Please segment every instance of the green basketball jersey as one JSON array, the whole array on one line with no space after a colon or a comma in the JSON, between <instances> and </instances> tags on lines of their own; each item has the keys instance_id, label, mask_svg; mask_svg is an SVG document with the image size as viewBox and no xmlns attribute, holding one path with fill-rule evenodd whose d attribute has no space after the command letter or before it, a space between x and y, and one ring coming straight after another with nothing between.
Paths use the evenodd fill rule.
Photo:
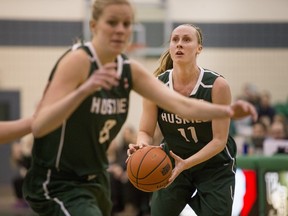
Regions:
<instances>
[{"instance_id":1,"label":"green basketball jersey","mask_svg":"<svg viewBox=\"0 0 288 216\"><path fill-rule=\"evenodd\" d=\"M117 56L117 72L120 76L119 86L115 87L111 90L107 91L103 89L94 93L85 99L81 104L74 112L60 127L43 137L35 139L32 153L33 155L33 163L46 168L53 168L62 171L76 174L80 176L101 172L107 169L108 165L108 161L106 155L106 151L111 141L116 137L127 117L129 105L129 95L132 88L132 78L130 65L127 59L124 55ZM76 49L84 49L91 60L91 66L89 76L101 65L93 48L91 42L84 45L78 45L67 51L72 52ZM59 62L57 62L51 74L49 80L53 79L53 76Z\"/></svg>"},{"instance_id":2,"label":"green basketball jersey","mask_svg":"<svg viewBox=\"0 0 288 216\"><path fill-rule=\"evenodd\" d=\"M177 115L169 112L158 107L158 120L159 126L165 138L165 142L172 151L184 159L189 157L197 152L201 149L208 143L212 140L213 136L212 131L212 121L190 120L183 119ZM190 94L189 98L195 98L207 101L212 103L212 98L211 94L213 85L215 81L220 75L212 71L205 69L201 68L200 76L193 90ZM229 136L226 147L223 151L212 158L208 161L197 166L203 166L205 164L212 164L226 162L230 161L235 156L236 152L236 145L232 137ZM173 90L173 86L172 77L173 70L168 70L158 76L158 79L162 81L166 85Z\"/></svg>"}]
</instances>

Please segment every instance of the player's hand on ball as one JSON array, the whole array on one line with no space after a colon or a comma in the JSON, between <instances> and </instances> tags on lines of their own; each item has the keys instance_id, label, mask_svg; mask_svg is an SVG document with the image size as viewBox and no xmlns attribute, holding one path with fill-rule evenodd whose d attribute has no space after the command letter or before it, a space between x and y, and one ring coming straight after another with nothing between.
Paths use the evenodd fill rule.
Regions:
<instances>
[{"instance_id":1,"label":"player's hand on ball","mask_svg":"<svg viewBox=\"0 0 288 216\"><path fill-rule=\"evenodd\" d=\"M130 182L138 189L147 192L153 192L161 189L166 187L169 182L169 179L172 173L172 164L170 159L166 152L162 148L158 146L149 146L144 147L137 150L131 155L127 161L127 175Z\"/></svg>"},{"instance_id":2,"label":"player's hand on ball","mask_svg":"<svg viewBox=\"0 0 288 216\"><path fill-rule=\"evenodd\" d=\"M148 146L148 144L134 144L130 143L128 146L127 153L128 158L126 160L126 164L128 160L131 155L139 149L143 148L144 146Z\"/></svg>"},{"instance_id":3,"label":"player's hand on ball","mask_svg":"<svg viewBox=\"0 0 288 216\"><path fill-rule=\"evenodd\" d=\"M184 160L180 157L171 151L170 150L170 154L173 158L175 162L175 166L173 170L172 171L171 177L169 178L168 182L169 182L167 186L165 187L168 187L177 177L182 171L186 169L186 161Z\"/></svg>"},{"instance_id":4,"label":"player's hand on ball","mask_svg":"<svg viewBox=\"0 0 288 216\"><path fill-rule=\"evenodd\" d=\"M255 121L256 121L258 117L257 111L254 105L246 101L242 100L237 100L236 102L231 105L231 109L233 110L234 114L232 116L233 119L239 119L250 116L250 114L254 122Z\"/></svg>"}]
</instances>

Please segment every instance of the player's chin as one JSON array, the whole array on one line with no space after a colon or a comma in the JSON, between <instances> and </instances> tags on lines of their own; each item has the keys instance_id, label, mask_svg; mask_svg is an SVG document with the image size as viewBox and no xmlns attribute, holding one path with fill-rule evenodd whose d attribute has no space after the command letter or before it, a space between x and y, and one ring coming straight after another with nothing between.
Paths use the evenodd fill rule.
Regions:
<instances>
[{"instance_id":1,"label":"player's chin","mask_svg":"<svg viewBox=\"0 0 288 216\"><path fill-rule=\"evenodd\" d=\"M118 55L124 52L124 51L126 47L123 43L112 43L111 46L111 52L116 55Z\"/></svg>"}]
</instances>

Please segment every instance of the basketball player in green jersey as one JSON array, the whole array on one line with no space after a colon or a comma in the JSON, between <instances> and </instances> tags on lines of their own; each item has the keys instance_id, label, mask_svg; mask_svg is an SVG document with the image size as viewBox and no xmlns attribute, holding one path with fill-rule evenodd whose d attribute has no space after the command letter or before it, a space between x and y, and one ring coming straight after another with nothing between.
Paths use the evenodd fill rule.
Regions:
<instances>
[{"instance_id":1,"label":"basketball player in green jersey","mask_svg":"<svg viewBox=\"0 0 288 216\"><path fill-rule=\"evenodd\" d=\"M130 144L128 154L133 152L142 145L152 144L153 140L154 132L157 122L164 138L164 143L163 147L170 155L175 166L172 172L172 176L169 180L170 184L166 188L153 193L151 205L151 214L154 216L178 216L186 205L189 204L198 216L231 216L235 182L235 167L236 145L233 139L229 134L229 130L230 118L208 120L190 119L184 118L179 115L159 107L153 102L144 99L143 106L143 112L140 123L137 146ZM231 102L231 94L229 86L224 78L212 71L199 67L196 60L202 49L202 34L200 29L193 25L185 24L179 26L173 30L170 40L169 50L162 55L161 62L156 74L161 81L170 89L190 98L195 98L217 104L229 105Z\"/></svg>"},{"instance_id":2,"label":"basketball player in green jersey","mask_svg":"<svg viewBox=\"0 0 288 216\"><path fill-rule=\"evenodd\" d=\"M128 0L96 0L92 6L92 17L90 23L92 38L90 42L76 45L62 56L54 68L44 95L32 123L32 131L35 138L32 153L32 165L26 176L23 190L26 199L34 211L41 216L110 216L111 212L110 189L109 179L107 171L108 165L106 151L110 143L120 130L127 117L129 104L129 92L133 90L164 108L180 115L188 119L201 119L224 118L231 116L255 114L249 103L238 103L233 106L214 105L210 103L187 98L167 89L161 82L157 80L138 63L128 59L122 54L129 41L131 35L134 13Z\"/></svg>"}]
</instances>

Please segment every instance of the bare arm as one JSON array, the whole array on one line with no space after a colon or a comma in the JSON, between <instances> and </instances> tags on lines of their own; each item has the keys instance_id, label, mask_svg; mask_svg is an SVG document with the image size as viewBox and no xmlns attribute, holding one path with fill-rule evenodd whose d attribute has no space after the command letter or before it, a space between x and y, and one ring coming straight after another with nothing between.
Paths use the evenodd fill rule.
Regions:
<instances>
[{"instance_id":1,"label":"bare arm","mask_svg":"<svg viewBox=\"0 0 288 216\"><path fill-rule=\"evenodd\" d=\"M158 145L162 142L163 136L157 123L157 117L158 109L156 105L152 102L144 98L143 99L143 105L142 112L137 139L137 144L140 145L144 144L153 145Z\"/></svg>"},{"instance_id":2,"label":"bare arm","mask_svg":"<svg viewBox=\"0 0 288 216\"><path fill-rule=\"evenodd\" d=\"M157 106L152 102L144 98L143 97L142 109L142 113L140 121L139 130L137 137L137 144L140 145L153 145L153 138L157 122Z\"/></svg>"},{"instance_id":3,"label":"bare arm","mask_svg":"<svg viewBox=\"0 0 288 216\"><path fill-rule=\"evenodd\" d=\"M116 63L110 63L104 66L92 75L86 80L89 71L90 63L86 54L82 51L76 51L63 58L59 65L57 70L51 83L47 89L39 107L32 125L32 129L34 137L40 137L50 132L58 127L70 116L86 97L100 88L109 89L113 86L118 84L118 79L115 71Z\"/></svg>"},{"instance_id":4,"label":"bare arm","mask_svg":"<svg viewBox=\"0 0 288 216\"><path fill-rule=\"evenodd\" d=\"M31 129L32 117L28 117L30 118L25 118L17 120L9 121L4 121L0 122L0 143L6 143L22 137L30 133L31 133Z\"/></svg>"},{"instance_id":5,"label":"bare arm","mask_svg":"<svg viewBox=\"0 0 288 216\"><path fill-rule=\"evenodd\" d=\"M130 65L132 65L133 75L133 82L134 90L141 95L150 100L159 106L173 113L177 114L183 118L191 120L191 119L210 120L216 118L220 118L229 117L233 115L232 109L228 106L213 104L195 99L188 98L183 96L176 92L170 90L162 83L158 80L153 77L152 75L145 71L143 67L138 64L134 63Z\"/></svg>"},{"instance_id":6,"label":"bare arm","mask_svg":"<svg viewBox=\"0 0 288 216\"><path fill-rule=\"evenodd\" d=\"M149 145L153 145L158 146L162 140L163 136L157 123L157 117L158 109L155 103L144 98L143 97L142 109L142 113L140 121L139 129L137 137L137 143L135 144L129 144L129 149L127 150L127 154L128 156L132 154L138 149L143 147L144 146Z\"/></svg>"},{"instance_id":7,"label":"bare arm","mask_svg":"<svg viewBox=\"0 0 288 216\"><path fill-rule=\"evenodd\" d=\"M153 138L153 144L154 146L158 146L158 145L162 144L163 140L163 138L164 138L162 133L158 124L157 123Z\"/></svg>"}]
</instances>

